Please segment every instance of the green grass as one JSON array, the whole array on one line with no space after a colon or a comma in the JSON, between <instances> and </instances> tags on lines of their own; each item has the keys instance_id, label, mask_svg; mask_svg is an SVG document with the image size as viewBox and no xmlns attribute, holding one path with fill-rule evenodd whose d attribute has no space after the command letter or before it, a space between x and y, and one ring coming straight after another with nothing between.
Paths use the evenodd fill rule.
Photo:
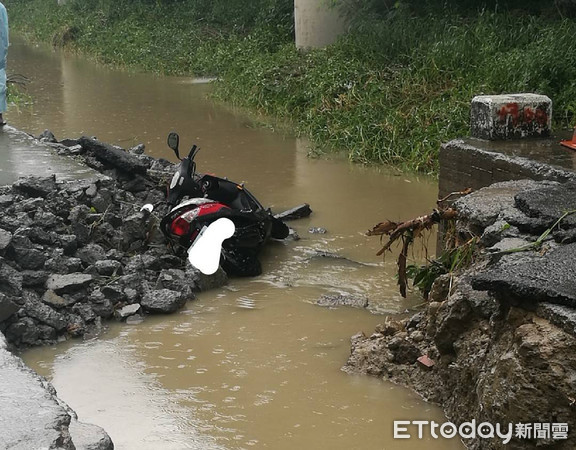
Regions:
<instances>
[{"instance_id":1,"label":"green grass","mask_svg":"<svg viewBox=\"0 0 576 450\"><path fill-rule=\"evenodd\" d=\"M214 95L223 101L292 123L297 131L308 136L322 150L344 149L352 161L389 164L409 170L433 173L438 170L437 157L441 142L468 134L469 106L473 95L524 92L548 94L554 101L555 127L572 126L576 108L576 24L573 19L506 12L457 13L438 7L433 15L425 11L415 14L406 8L392 8L371 14L367 10L354 24L353 31L330 47L305 53L296 51L293 44L291 8L293 2L286 0L181 0L117 0L69 0L66 7L55 8L56 0L6 0L12 28L34 39L51 42L92 56L104 63L169 74L218 75Z\"/></svg>"}]
</instances>

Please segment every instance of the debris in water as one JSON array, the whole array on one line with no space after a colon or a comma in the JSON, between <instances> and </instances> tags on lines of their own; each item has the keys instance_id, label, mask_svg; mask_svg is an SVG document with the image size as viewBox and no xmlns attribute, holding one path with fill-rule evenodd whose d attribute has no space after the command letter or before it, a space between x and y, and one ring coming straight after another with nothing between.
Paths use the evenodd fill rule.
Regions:
<instances>
[{"instance_id":1,"label":"debris in water","mask_svg":"<svg viewBox=\"0 0 576 450\"><path fill-rule=\"evenodd\" d=\"M443 198L437 201L438 209L434 209L432 213L427 215L422 216L400 223L389 221L389 220L379 223L366 233L367 236L381 236L385 235L389 236L388 240L377 254L377 256L383 255L392 245L396 240L401 239L402 243L402 248L397 260L398 270L398 282L401 295L405 298L408 278L407 273L407 262L408 250L415 240L422 235L424 231L431 229L433 225L437 224L443 221L453 220L457 218L457 211L450 207L442 205L445 201L454 196L468 195L473 190L468 188L459 192L454 192Z\"/></svg>"},{"instance_id":2,"label":"debris in water","mask_svg":"<svg viewBox=\"0 0 576 450\"><path fill-rule=\"evenodd\" d=\"M306 203L274 215L274 217L283 221L293 220L308 217L312 211L309 204Z\"/></svg>"}]
</instances>

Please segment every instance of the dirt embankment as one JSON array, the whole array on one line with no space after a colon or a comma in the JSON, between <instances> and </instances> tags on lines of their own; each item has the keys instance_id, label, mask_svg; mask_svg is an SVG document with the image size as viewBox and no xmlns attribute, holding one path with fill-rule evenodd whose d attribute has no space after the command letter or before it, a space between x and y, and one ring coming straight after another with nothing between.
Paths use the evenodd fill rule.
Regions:
<instances>
[{"instance_id":1,"label":"dirt embankment","mask_svg":"<svg viewBox=\"0 0 576 450\"><path fill-rule=\"evenodd\" d=\"M575 449L576 443L576 215L567 216L540 246L534 245L535 241L567 211L576 209L576 184L521 181L496 184L461 199L455 204L461 215L458 227L481 237L485 256L472 268L452 279L445 275L436 281L427 306L408 320L397 322L389 320L377 328L371 336L357 335L352 338L352 353L344 369L385 378L410 387L427 399L443 406L450 421L457 425L474 420L478 423L501 424L506 431L512 423L512 440L506 444L497 435L464 440L470 449ZM417 361L424 354L429 360Z\"/></svg>"}]
</instances>

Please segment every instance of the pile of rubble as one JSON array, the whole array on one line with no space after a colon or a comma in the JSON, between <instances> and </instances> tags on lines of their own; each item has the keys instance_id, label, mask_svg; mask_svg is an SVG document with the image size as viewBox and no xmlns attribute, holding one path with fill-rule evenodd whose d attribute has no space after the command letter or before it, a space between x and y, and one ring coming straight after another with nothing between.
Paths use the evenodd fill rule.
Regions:
<instances>
[{"instance_id":1,"label":"pile of rubble","mask_svg":"<svg viewBox=\"0 0 576 450\"><path fill-rule=\"evenodd\" d=\"M165 185L174 170L172 163L144 155L138 147L128 152L90 138L74 139L52 144L58 152L80 159L95 169L94 178L87 180L57 182L54 176L45 178L32 177L22 178L10 186L0 187L0 326L10 345L21 347L47 344L68 338L98 332L104 319L115 317L120 320L139 321L147 313L172 313L195 297L194 292L226 284L226 275L222 270L208 277L186 264L184 259L174 255L157 226L165 207ZM145 204L155 205L154 213L140 208ZM50 134L44 134L43 140L52 140Z\"/></svg>"}]
</instances>

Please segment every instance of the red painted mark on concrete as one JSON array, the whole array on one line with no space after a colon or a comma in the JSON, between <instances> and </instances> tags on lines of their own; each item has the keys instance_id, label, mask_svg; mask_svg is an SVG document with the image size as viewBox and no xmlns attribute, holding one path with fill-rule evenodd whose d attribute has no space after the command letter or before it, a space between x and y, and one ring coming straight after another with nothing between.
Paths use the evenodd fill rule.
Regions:
<instances>
[{"instance_id":1,"label":"red painted mark on concrete","mask_svg":"<svg viewBox=\"0 0 576 450\"><path fill-rule=\"evenodd\" d=\"M518 121L519 115L519 107L517 103L508 103L500 108L498 114L501 122L506 122L508 117L512 118L512 123L514 127L516 126Z\"/></svg>"},{"instance_id":2,"label":"red painted mark on concrete","mask_svg":"<svg viewBox=\"0 0 576 450\"><path fill-rule=\"evenodd\" d=\"M525 108L524 111L524 120L526 123L530 123L534 120L535 116L535 115L534 111L530 108Z\"/></svg>"},{"instance_id":3,"label":"red painted mark on concrete","mask_svg":"<svg viewBox=\"0 0 576 450\"><path fill-rule=\"evenodd\" d=\"M536 112L536 120L541 126L547 125L548 121L548 117L546 112L545 111L541 109L537 109Z\"/></svg>"},{"instance_id":4,"label":"red painted mark on concrete","mask_svg":"<svg viewBox=\"0 0 576 450\"><path fill-rule=\"evenodd\" d=\"M521 109L517 103L508 103L500 108L498 115L501 122L506 122L511 119L512 124L515 128L519 124L530 124L535 120L540 126L547 126L548 118L546 111L540 108L533 109L529 107L526 107Z\"/></svg>"}]
</instances>

